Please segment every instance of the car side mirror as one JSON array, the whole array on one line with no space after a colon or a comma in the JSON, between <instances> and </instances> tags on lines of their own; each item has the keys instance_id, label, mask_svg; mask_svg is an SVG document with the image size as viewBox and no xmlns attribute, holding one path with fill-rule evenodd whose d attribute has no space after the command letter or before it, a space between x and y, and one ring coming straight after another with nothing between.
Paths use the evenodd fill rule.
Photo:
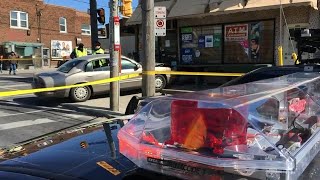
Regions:
<instances>
[{"instance_id":1,"label":"car side mirror","mask_svg":"<svg viewBox=\"0 0 320 180\"><path fill-rule=\"evenodd\" d=\"M140 67L140 65L136 64L135 68L134 69L136 72Z\"/></svg>"}]
</instances>

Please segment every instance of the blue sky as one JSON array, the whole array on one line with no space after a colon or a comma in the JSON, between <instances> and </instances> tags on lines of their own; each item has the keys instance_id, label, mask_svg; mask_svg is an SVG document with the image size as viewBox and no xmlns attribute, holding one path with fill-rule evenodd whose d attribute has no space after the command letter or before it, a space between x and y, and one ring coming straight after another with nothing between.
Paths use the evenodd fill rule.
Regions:
<instances>
[{"instance_id":1,"label":"blue sky","mask_svg":"<svg viewBox=\"0 0 320 180\"><path fill-rule=\"evenodd\" d=\"M89 4L89 0L45 0L46 3L54 4L74 8L78 10L87 12L88 9L90 5ZM97 8L104 8L106 11L106 20L109 16L109 10L108 6L109 0L97 0ZM138 4L138 0L133 0L133 7L134 9L137 5Z\"/></svg>"}]
</instances>

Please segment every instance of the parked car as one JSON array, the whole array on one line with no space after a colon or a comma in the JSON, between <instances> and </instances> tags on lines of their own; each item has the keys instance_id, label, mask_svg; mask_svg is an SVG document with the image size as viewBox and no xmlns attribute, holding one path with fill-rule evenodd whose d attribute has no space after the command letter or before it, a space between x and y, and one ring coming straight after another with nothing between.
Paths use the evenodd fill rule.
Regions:
<instances>
[{"instance_id":1,"label":"parked car","mask_svg":"<svg viewBox=\"0 0 320 180\"><path fill-rule=\"evenodd\" d=\"M55 71L35 74L33 80L33 88L37 88L56 87L61 86L78 84L100 80L106 79L110 77L110 67L109 54L100 54L98 55L92 55L70 60L62 65ZM77 102L86 101L93 95L109 92L109 84L100 84L98 85L88 86L62 90L49 92L36 93L37 96L44 97L48 96L61 97L65 98L68 97ZM136 73L142 73L142 65L128 57L122 56L121 61L121 75ZM138 89L142 87L142 76L134 78L120 81L120 86L121 90ZM155 75L155 87L157 91L159 91L167 86L170 82L170 75L160 74ZM164 67L163 64L157 64L155 68L156 71L171 71L171 67Z\"/></svg>"}]
</instances>

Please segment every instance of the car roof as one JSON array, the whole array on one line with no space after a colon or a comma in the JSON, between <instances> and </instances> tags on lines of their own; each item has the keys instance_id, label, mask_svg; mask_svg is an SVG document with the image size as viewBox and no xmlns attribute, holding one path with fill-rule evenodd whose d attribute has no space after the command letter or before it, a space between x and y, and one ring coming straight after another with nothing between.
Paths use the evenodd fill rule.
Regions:
<instances>
[{"instance_id":1,"label":"car roof","mask_svg":"<svg viewBox=\"0 0 320 180\"><path fill-rule=\"evenodd\" d=\"M103 58L110 58L110 54L95 54L97 55L91 55L85 56L78 58L75 59L87 60L85 61L90 61L94 59ZM134 60L122 55L121 57L124 58L134 61Z\"/></svg>"},{"instance_id":2,"label":"car roof","mask_svg":"<svg viewBox=\"0 0 320 180\"><path fill-rule=\"evenodd\" d=\"M306 64L308 65L295 65L279 66L263 67L249 72L226 83L220 86L221 87L231 86L241 84L267 79L274 78L291 74L299 72L320 72L320 65Z\"/></svg>"}]
</instances>

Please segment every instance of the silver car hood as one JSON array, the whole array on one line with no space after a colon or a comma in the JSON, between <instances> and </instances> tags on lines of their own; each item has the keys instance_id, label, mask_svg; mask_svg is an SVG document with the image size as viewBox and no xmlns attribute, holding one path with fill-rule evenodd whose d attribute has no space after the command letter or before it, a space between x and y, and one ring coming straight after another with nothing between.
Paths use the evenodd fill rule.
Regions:
<instances>
[{"instance_id":1,"label":"silver car hood","mask_svg":"<svg viewBox=\"0 0 320 180\"><path fill-rule=\"evenodd\" d=\"M65 79L69 75L58 71L53 71L51 72L46 72L35 74L35 78L40 79L42 80L45 85L45 87L49 87L60 86L66 85Z\"/></svg>"}]
</instances>

